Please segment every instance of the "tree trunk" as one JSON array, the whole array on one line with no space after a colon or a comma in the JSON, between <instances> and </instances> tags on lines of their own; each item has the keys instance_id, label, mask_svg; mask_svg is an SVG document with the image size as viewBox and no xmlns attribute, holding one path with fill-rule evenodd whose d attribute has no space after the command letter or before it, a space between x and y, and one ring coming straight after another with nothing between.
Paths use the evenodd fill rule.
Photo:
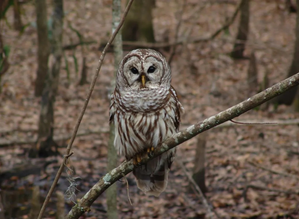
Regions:
<instances>
[{"instance_id":1,"label":"tree trunk","mask_svg":"<svg viewBox=\"0 0 299 219\"><path fill-rule=\"evenodd\" d=\"M109 219L113 219L118 218L117 201L117 184L115 183L107 189L106 193L107 201L107 210L108 208L107 214L107 218ZM108 145L108 153L107 158L108 160L107 171L111 171L113 169L117 166L117 155L116 151L114 147L114 135L115 137L114 129L114 125L112 124L110 124L110 131Z\"/></svg>"},{"instance_id":2,"label":"tree trunk","mask_svg":"<svg viewBox=\"0 0 299 219\"><path fill-rule=\"evenodd\" d=\"M82 86L83 85L88 83L87 78L87 71L88 69L86 63L86 57L83 57L82 68L80 81L79 81L78 85Z\"/></svg>"},{"instance_id":3,"label":"tree trunk","mask_svg":"<svg viewBox=\"0 0 299 219\"><path fill-rule=\"evenodd\" d=\"M296 13L297 11L298 6L296 6L295 0L287 0L285 1L286 9L291 13Z\"/></svg>"},{"instance_id":4,"label":"tree trunk","mask_svg":"<svg viewBox=\"0 0 299 219\"><path fill-rule=\"evenodd\" d=\"M110 219L114 219L119 218L118 216L117 203L117 184L113 184L107 191L107 207L108 209L107 214L107 218ZM115 133L114 125L110 123L110 132L108 146L108 168L107 166L108 171L109 171L116 167L117 163L117 153L114 147L114 141ZM115 69L114 74L114 78L116 77L116 72L117 74L118 67L123 55L122 44L122 36L120 32L116 35L116 37L114 43L114 48L113 46L115 60L114 63ZM120 22L121 16L121 1L119 0L113 0L113 6L112 11L113 15L112 22L112 32L114 32L117 27L119 22ZM113 91L115 86L115 81L114 79L111 85Z\"/></svg>"},{"instance_id":5,"label":"tree trunk","mask_svg":"<svg viewBox=\"0 0 299 219\"><path fill-rule=\"evenodd\" d=\"M50 48L48 36L47 17L47 10L46 1L44 0L37 0L35 1L36 9L36 21L37 27L38 49L37 55L38 61L38 67L36 75L35 86L35 96L38 97L42 95L42 92L45 84L45 80L48 73L48 59L50 52Z\"/></svg>"},{"instance_id":6,"label":"tree trunk","mask_svg":"<svg viewBox=\"0 0 299 219\"><path fill-rule=\"evenodd\" d=\"M4 212L4 207L2 203L1 190L0 193L0 219L5 219Z\"/></svg>"},{"instance_id":7,"label":"tree trunk","mask_svg":"<svg viewBox=\"0 0 299 219\"><path fill-rule=\"evenodd\" d=\"M7 71L9 67L8 58L8 51L5 51L4 44L2 37L2 32L4 31L0 31L0 84L1 82L1 76ZM5 14L4 11L7 6L8 3L9 5L9 1L7 0L1 0L0 3L0 22L3 17L4 19ZM1 86L0 88L0 94L1 92Z\"/></svg>"},{"instance_id":8,"label":"tree trunk","mask_svg":"<svg viewBox=\"0 0 299 219\"><path fill-rule=\"evenodd\" d=\"M1 81L1 76L5 74L4 73L8 70L9 66L8 59L8 53L4 48L4 44L2 38L2 34L0 31L0 83Z\"/></svg>"},{"instance_id":9,"label":"tree trunk","mask_svg":"<svg viewBox=\"0 0 299 219\"><path fill-rule=\"evenodd\" d=\"M52 51L52 65L47 76L45 87L43 91L41 102L41 108L38 129L38 144L37 142L38 150L38 156L43 157L49 156L53 154L53 145L55 148L55 155L56 153L56 144L53 139L54 123L54 109L55 99L58 87L59 81L59 74L61 62L62 52L62 43L63 21L63 4L62 0L54 0L52 20L53 20L52 33L53 37L51 41Z\"/></svg>"},{"instance_id":10,"label":"tree trunk","mask_svg":"<svg viewBox=\"0 0 299 219\"><path fill-rule=\"evenodd\" d=\"M296 33L295 49L293 54L293 58L287 77L289 77L299 72L299 13L297 13L296 18L296 30L295 35ZM276 101L274 102L277 102L279 104L291 105L295 99L298 88L298 86L287 91L278 97ZM296 3L298 9L299 7L299 0L296 0Z\"/></svg>"},{"instance_id":11,"label":"tree trunk","mask_svg":"<svg viewBox=\"0 0 299 219\"><path fill-rule=\"evenodd\" d=\"M56 209L56 219L64 219L65 217L65 202L64 195L61 191L57 191L56 194L57 198L56 207L57 211Z\"/></svg>"},{"instance_id":12,"label":"tree trunk","mask_svg":"<svg viewBox=\"0 0 299 219\"><path fill-rule=\"evenodd\" d=\"M41 207L41 200L39 186L34 186L33 188L31 202L31 207L29 215L29 218L37 218L38 215Z\"/></svg>"},{"instance_id":13,"label":"tree trunk","mask_svg":"<svg viewBox=\"0 0 299 219\"><path fill-rule=\"evenodd\" d=\"M249 4L250 0L242 0L240 8L241 13L240 16L240 20L238 29L238 33L236 39L233 50L231 53L231 57L235 59L240 59L244 58L244 54L243 53L245 49L245 45L246 43L249 30L249 23L250 15L249 8L250 8Z\"/></svg>"},{"instance_id":14,"label":"tree trunk","mask_svg":"<svg viewBox=\"0 0 299 219\"><path fill-rule=\"evenodd\" d=\"M249 64L247 74L248 93L249 96L256 93L259 89L257 77L258 73L257 65L256 60L255 54L253 51L250 56Z\"/></svg>"},{"instance_id":15,"label":"tree trunk","mask_svg":"<svg viewBox=\"0 0 299 219\"><path fill-rule=\"evenodd\" d=\"M203 133L198 136L197 141L196 153L194 161L194 165L193 174L192 176L194 180L197 184L203 193L205 193L207 190L205 183L205 154L206 140L207 134L205 133Z\"/></svg>"},{"instance_id":16,"label":"tree trunk","mask_svg":"<svg viewBox=\"0 0 299 219\"><path fill-rule=\"evenodd\" d=\"M22 22L20 14L20 7L19 2L18 0L14 0L14 26L15 30L20 31L22 30Z\"/></svg>"},{"instance_id":17,"label":"tree trunk","mask_svg":"<svg viewBox=\"0 0 299 219\"><path fill-rule=\"evenodd\" d=\"M155 5L155 0L137 0L139 1L134 1L126 19L122 29L122 36L125 41L132 41L151 42L155 42L152 18L152 10Z\"/></svg>"}]
</instances>

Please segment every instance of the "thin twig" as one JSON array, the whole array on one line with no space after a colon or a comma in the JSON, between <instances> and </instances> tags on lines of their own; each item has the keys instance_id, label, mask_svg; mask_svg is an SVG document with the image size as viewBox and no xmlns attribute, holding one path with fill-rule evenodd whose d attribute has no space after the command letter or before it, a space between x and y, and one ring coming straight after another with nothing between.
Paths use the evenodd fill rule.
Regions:
<instances>
[{"instance_id":1,"label":"thin twig","mask_svg":"<svg viewBox=\"0 0 299 219\"><path fill-rule=\"evenodd\" d=\"M94 44L98 42L96 41L83 41L81 42L76 43L72 44L66 45L63 46L63 50L69 50L76 49L77 46L86 45Z\"/></svg>"},{"instance_id":2,"label":"thin twig","mask_svg":"<svg viewBox=\"0 0 299 219\"><path fill-rule=\"evenodd\" d=\"M199 198L206 208L208 212L207 217L208 218L219 218L219 215L214 211L213 211L212 207L208 202L200 188L194 180L190 175L180 160L180 159L177 158L175 161L178 163L185 174L194 187L197 193L196 193Z\"/></svg>"},{"instance_id":3,"label":"thin twig","mask_svg":"<svg viewBox=\"0 0 299 219\"><path fill-rule=\"evenodd\" d=\"M110 45L119 31L123 24L126 16L134 0L130 0L125 11L121 21L120 22L117 28L114 32L110 38L101 55L99 61L98 66L92 80L90 87L89 92L86 99L80 114L78 118L70 141L67 147L66 151L66 155L63 160L58 171L49 191L44 202L38 217L38 219L41 219L44 212L46 206L49 201L51 196L58 181L63 171L63 170L68 158L67 156L70 154L72 147L74 141L79 128L81 122L88 104L94 88L100 70L107 50Z\"/></svg>"},{"instance_id":4,"label":"thin twig","mask_svg":"<svg viewBox=\"0 0 299 219\"><path fill-rule=\"evenodd\" d=\"M251 122L237 121L232 119L230 120L233 124L234 123L238 125L277 125L276 123L272 122Z\"/></svg>"},{"instance_id":5,"label":"thin twig","mask_svg":"<svg viewBox=\"0 0 299 219\"><path fill-rule=\"evenodd\" d=\"M299 73L298 73L290 77L257 94L232 107L191 126L184 130L175 134L171 137L167 139L156 148L152 153L151 157L144 156L139 164L143 164L169 150L199 134L229 120L239 116L244 113L273 98L298 85L299 83ZM132 171L134 167L133 159L124 162L101 178L81 199L71 210L68 214L66 218L71 219L79 218L105 190L111 185Z\"/></svg>"},{"instance_id":6,"label":"thin twig","mask_svg":"<svg viewBox=\"0 0 299 219\"><path fill-rule=\"evenodd\" d=\"M255 163L249 161L248 163L251 165L261 169L265 170L274 174L280 175L288 177L294 178L298 180L299 180L299 177L295 175L286 173L273 170L266 167L264 167Z\"/></svg>"},{"instance_id":7,"label":"thin twig","mask_svg":"<svg viewBox=\"0 0 299 219\"><path fill-rule=\"evenodd\" d=\"M295 194L299 194L299 191L285 190L287 191L283 190L275 189L259 186L253 185L249 184L251 185L247 185L243 192L243 196L245 201L248 201L247 196L247 192L249 188L260 190L264 190L272 192L283 193L289 195Z\"/></svg>"},{"instance_id":8,"label":"thin twig","mask_svg":"<svg viewBox=\"0 0 299 219\"><path fill-rule=\"evenodd\" d=\"M228 21L220 28L212 34L210 38L213 39L224 30L228 28L234 21L240 9L242 1L240 1L240 2L236 8L234 13L232 17L231 17L229 21Z\"/></svg>"},{"instance_id":9,"label":"thin twig","mask_svg":"<svg viewBox=\"0 0 299 219\"><path fill-rule=\"evenodd\" d=\"M126 187L127 195L130 205L133 206L130 196L129 184L127 179L125 175L124 178L124 179L126 183Z\"/></svg>"}]
</instances>

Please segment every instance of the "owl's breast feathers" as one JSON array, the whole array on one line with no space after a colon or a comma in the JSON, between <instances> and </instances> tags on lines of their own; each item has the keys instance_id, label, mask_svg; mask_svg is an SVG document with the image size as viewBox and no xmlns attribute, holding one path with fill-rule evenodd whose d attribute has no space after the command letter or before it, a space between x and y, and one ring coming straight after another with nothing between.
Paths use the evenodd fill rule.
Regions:
<instances>
[{"instance_id":1,"label":"owl's breast feathers","mask_svg":"<svg viewBox=\"0 0 299 219\"><path fill-rule=\"evenodd\" d=\"M180 120L180 114L182 110L182 106L178 100L175 90L171 87L170 89L156 89L156 90L128 93L121 93L116 89L113 96L112 96L110 108L110 121L115 123L116 132L115 141L115 146L118 150L119 154L126 156L126 158L131 158L132 156L148 147L155 147L164 140L178 131Z\"/></svg>"},{"instance_id":2,"label":"owl's breast feathers","mask_svg":"<svg viewBox=\"0 0 299 219\"><path fill-rule=\"evenodd\" d=\"M119 105L120 108L126 112L145 113L151 113L156 111L164 107L168 102L171 96L171 94L170 90L165 87L161 87L158 89L146 89L132 90L120 91L116 90L114 94L115 98L115 102Z\"/></svg>"}]
</instances>

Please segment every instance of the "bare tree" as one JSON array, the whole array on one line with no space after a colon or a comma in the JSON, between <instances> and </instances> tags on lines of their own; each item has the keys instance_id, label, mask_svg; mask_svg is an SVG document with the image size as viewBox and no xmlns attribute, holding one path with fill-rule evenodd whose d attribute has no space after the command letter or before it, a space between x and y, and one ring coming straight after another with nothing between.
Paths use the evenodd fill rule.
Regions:
<instances>
[{"instance_id":1,"label":"bare tree","mask_svg":"<svg viewBox=\"0 0 299 219\"><path fill-rule=\"evenodd\" d=\"M296 6L295 0L285 0L286 9L291 13L296 13L297 11L298 6Z\"/></svg>"},{"instance_id":2,"label":"bare tree","mask_svg":"<svg viewBox=\"0 0 299 219\"><path fill-rule=\"evenodd\" d=\"M117 201L117 184L113 184L107 191L107 206L108 210L107 213L108 219L113 219L118 218ZM110 124L110 132L108 146L108 165L107 170L110 171L117 166L117 153L114 147L115 128L113 124ZM114 69L115 67L114 75L114 79L116 76L116 72L117 74L118 67L123 55L122 44L122 36L120 31L115 37L113 51L114 49ZM113 16L112 21L112 31L113 33L116 29L121 18L121 1L119 0L113 0L113 4L112 13ZM115 80L113 80L113 82L111 86L113 91L114 90L115 84Z\"/></svg>"},{"instance_id":3,"label":"bare tree","mask_svg":"<svg viewBox=\"0 0 299 219\"><path fill-rule=\"evenodd\" d=\"M0 193L0 219L5 219L4 212L4 207L2 203L1 190Z\"/></svg>"},{"instance_id":4,"label":"bare tree","mask_svg":"<svg viewBox=\"0 0 299 219\"><path fill-rule=\"evenodd\" d=\"M241 12L240 16L240 20L239 24L238 31L236 38L236 41L234 45L233 50L231 53L232 58L239 59L245 58L243 53L245 49L245 45L246 43L249 30L249 25L250 15L249 11L250 5L249 6L250 0L242 0L240 7L240 12Z\"/></svg>"},{"instance_id":5,"label":"bare tree","mask_svg":"<svg viewBox=\"0 0 299 219\"><path fill-rule=\"evenodd\" d=\"M123 39L126 41L130 41L151 42L155 42L152 18L152 10L155 5L155 0L139 0L134 2L126 20L123 27L122 32Z\"/></svg>"},{"instance_id":6,"label":"bare tree","mask_svg":"<svg viewBox=\"0 0 299 219\"><path fill-rule=\"evenodd\" d=\"M45 80L48 73L48 60L50 52L50 48L48 36L47 17L47 8L46 1L44 0L37 0L35 1L36 11L36 20L37 28L38 50L37 54L38 64L38 68L36 73L35 88L35 96L41 96L45 84Z\"/></svg>"},{"instance_id":7,"label":"bare tree","mask_svg":"<svg viewBox=\"0 0 299 219\"><path fill-rule=\"evenodd\" d=\"M296 39L294 47L293 59L289 70L288 73L287 77L289 77L299 72L299 13L297 13L296 20L296 27L295 29ZM299 87L293 87L295 88L291 89L280 96L274 101L278 103L278 104L282 104L291 105L293 102L295 98L298 88ZM298 9L299 7L299 0L296 0L296 3Z\"/></svg>"},{"instance_id":8,"label":"bare tree","mask_svg":"<svg viewBox=\"0 0 299 219\"><path fill-rule=\"evenodd\" d=\"M51 44L52 48L52 64L51 68L48 72L45 85L42 96L41 103L41 108L38 127L38 139L37 146L33 152L38 152L38 156L42 156L43 157L51 155L53 151L52 147L56 147L57 146L53 139L54 123L54 109L55 99L58 87L60 67L61 63L62 52L62 43L63 21L63 0L53 0L53 11L52 20L53 20ZM37 155L33 153L32 156Z\"/></svg>"},{"instance_id":9,"label":"bare tree","mask_svg":"<svg viewBox=\"0 0 299 219\"><path fill-rule=\"evenodd\" d=\"M34 186L33 188L31 202L31 207L29 215L29 218L36 218L38 216L39 210L41 206L40 199L40 193L39 186Z\"/></svg>"},{"instance_id":10,"label":"bare tree","mask_svg":"<svg viewBox=\"0 0 299 219\"><path fill-rule=\"evenodd\" d=\"M4 42L2 38L2 32L0 29L0 82L1 80L1 76L8 70L9 66L9 64L7 56L7 51L5 51L4 44ZM4 19L5 14L4 12L7 5L9 3L8 0L2 0L4 1L0 1L0 22L3 17ZM1 89L0 87L0 91L1 93Z\"/></svg>"},{"instance_id":11,"label":"bare tree","mask_svg":"<svg viewBox=\"0 0 299 219\"><path fill-rule=\"evenodd\" d=\"M258 90L259 89L258 84L258 78L257 80L258 73L256 57L254 52L255 51L251 52L249 60L249 64L247 72L247 76L248 92L249 96L252 92L256 93Z\"/></svg>"},{"instance_id":12,"label":"bare tree","mask_svg":"<svg viewBox=\"0 0 299 219\"><path fill-rule=\"evenodd\" d=\"M14 0L13 2L14 6L13 4L14 12L14 26L15 30L21 31L23 26L21 18L20 4L18 0Z\"/></svg>"},{"instance_id":13,"label":"bare tree","mask_svg":"<svg viewBox=\"0 0 299 219\"><path fill-rule=\"evenodd\" d=\"M2 39L2 34L0 31L0 82L1 80L1 76L7 71L9 67L9 63L7 57L7 53L4 48L4 43Z\"/></svg>"},{"instance_id":14,"label":"bare tree","mask_svg":"<svg viewBox=\"0 0 299 219\"><path fill-rule=\"evenodd\" d=\"M206 133L202 133L204 134L199 135L197 139L196 153L194 161L194 166L193 173L192 177L203 193L205 193L207 190L205 183L205 151L207 134Z\"/></svg>"}]
</instances>

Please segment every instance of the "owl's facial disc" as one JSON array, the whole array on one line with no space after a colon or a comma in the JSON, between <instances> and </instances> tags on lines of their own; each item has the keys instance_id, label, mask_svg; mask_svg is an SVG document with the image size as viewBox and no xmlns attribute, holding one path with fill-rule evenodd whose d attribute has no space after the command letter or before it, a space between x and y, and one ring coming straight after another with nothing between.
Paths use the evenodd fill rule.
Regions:
<instances>
[{"instance_id":1,"label":"owl's facial disc","mask_svg":"<svg viewBox=\"0 0 299 219\"><path fill-rule=\"evenodd\" d=\"M125 79L129 89L132 90L147 89L145 90L152 89L156 89L160 87L164 81L163 81L165 73L163 64L163 60L158 56L152 55L146 55L140 57L136 55L133 55L128 57L123 66ZM169 83L170 86L170 80ZM165 86L165 84L162 85Z\"/></svg>"}]
</instances>

